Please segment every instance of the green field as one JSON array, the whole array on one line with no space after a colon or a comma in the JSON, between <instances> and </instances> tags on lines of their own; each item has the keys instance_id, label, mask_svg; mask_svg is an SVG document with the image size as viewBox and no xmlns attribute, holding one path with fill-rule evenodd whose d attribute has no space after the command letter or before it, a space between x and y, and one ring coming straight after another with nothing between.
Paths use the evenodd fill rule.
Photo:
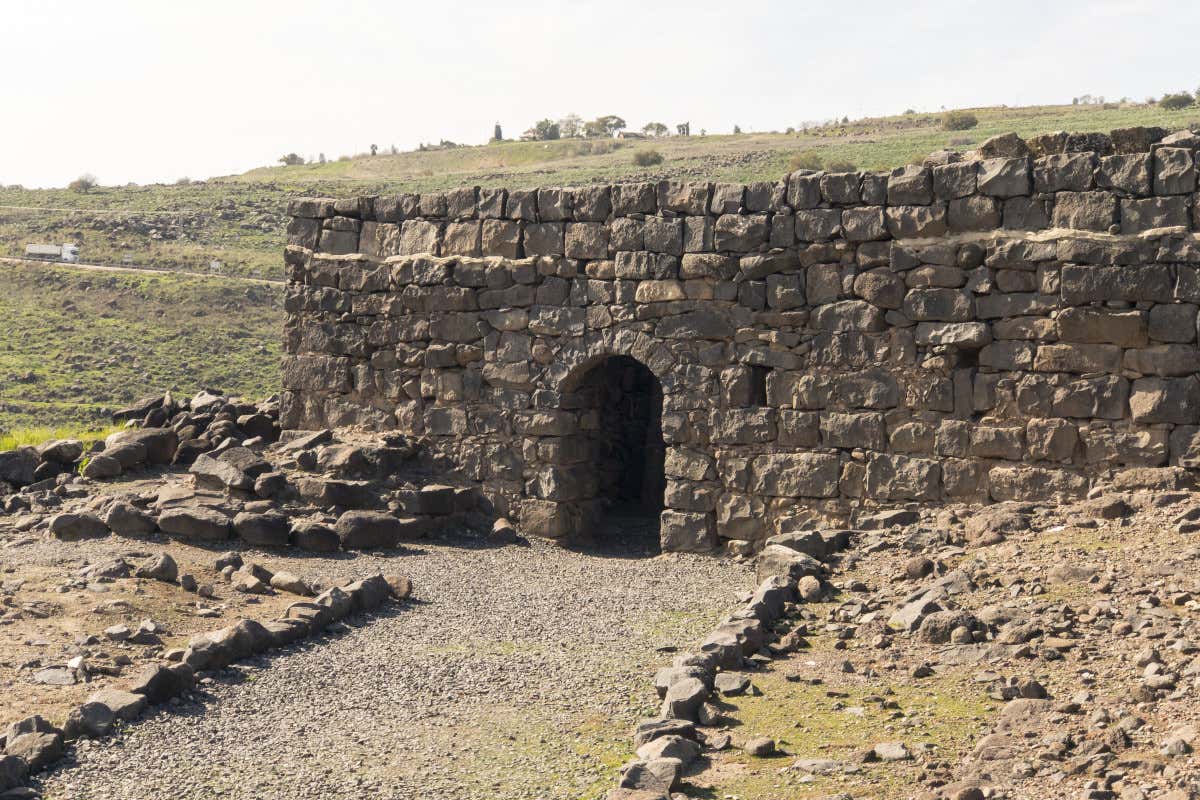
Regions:
<instances>
[{"instance_id":1,"label":"green field","mask_svg":"<svg viewBox=\"0 0 1200 800\"><path fill-rule=\"evenodd\" d=\"M915 114L859 121L800 132L673 137L650 141L573 140L505 143L330 161L326 164L261 168L239 175L186 184L102 187L86 192L0 188L0 255L20 255L28 242L79 242L84 262L210 273L216 260L220 276L204 279L175 276L89 273L62 267L0 267L8 290L0 302L0 434L28 426L90 425L104 420L107 411L131 399L168 388L187 393L203 385L256 397L276 392L282 318L278 288L227 280L227 276L281 279L287 199L307 195L343 196L437 190L464 185L522 187L678 177L724 181L777 180L800 153L814 154L825 164L841 162L872 170L893 168L945 147L968 150L992 135L1013 130L1025 136L1054 130L1099 131L1138 125L1157 125L1172 129L1200 126L1200 108L1166 111L1154 105L1130 104L1115 108L1095 105L972 109L980 124L969 131L943 131L939 114ZM657 149L664 161L650 169L634 166L634 152Z\"/></svg>"},{"instance_id":2,"label":"green field","mask_svg":"<svg viewBox=\"0 0 1200 800\"><path fill-rule=\"evenodd\" d=\"M186 396L205 386L258 399L277 392L282 320L281 291L278 287L164 275L92 273L66 267L46 266L23 267L0 264L0 280L7 289L0 296L0 439L21 429L64 426L83 429L107 422L109 412L127 402L169 389Z\"/></svg>"}]
</instances>

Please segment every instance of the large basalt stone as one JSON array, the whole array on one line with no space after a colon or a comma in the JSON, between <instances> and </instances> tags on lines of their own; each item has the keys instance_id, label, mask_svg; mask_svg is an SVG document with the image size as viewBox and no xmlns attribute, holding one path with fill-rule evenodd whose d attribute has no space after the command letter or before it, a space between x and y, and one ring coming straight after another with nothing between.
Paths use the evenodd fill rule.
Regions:
<instances>
[{"instance_id":1,"label":"large basalt stone","mask_svg":"<svg viewBox=\"0 0 1200 800\"><path fill-rule=\"evenodd\" d=\"M233 528L237 536L250 545L261 547L286 547L289 543L290 525L286 516L276 512L257 513L253 512L241 512L233 518Z\"/></svg>"},{"instance_id":2,"label":"large basalt stone","mask_svg":"<svg viewBox=\"0 0 1200 800\"><path fill-rule=\"evenodd\" d=\"M109 529L101 519L93 514L85 512L65 512L53 516L49 523L49 530L54 537L64 541L76 541L92 538L100 538L109 534Z\"/></svg>"},{"instance_id":3,"label":"large basalt stone","mask_svg":"<svg viewBox=\"0 0 1200 800\"><path fill-rule=\"evenodd\" d=\"M232 530L229 517L222 513L213 509L201 506L186 506L166 509L158 518L158 527L167 534L193 540L213 542L225 541L230 538Z\"/></svg>"},{"instance_id":4,"label":"large basalt stone","mask_svg":"<svg viewBox=\"0 0 1200 800\"><path fill-rule=\"evenodd\" d=\"M340 516L335 526L335 530L344 549L396 548L402 541L412 541L420 535L420 524L416 519L410 518L401 519L385 512L363 511L347 511Z\"/></svg>"}]
</instances>

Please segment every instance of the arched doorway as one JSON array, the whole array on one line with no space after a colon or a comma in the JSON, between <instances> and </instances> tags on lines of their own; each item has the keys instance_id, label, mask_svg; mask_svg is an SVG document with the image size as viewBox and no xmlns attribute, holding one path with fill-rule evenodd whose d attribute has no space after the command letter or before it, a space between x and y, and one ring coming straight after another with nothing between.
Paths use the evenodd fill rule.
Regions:
<instances>
[{"instance_id":1,"label":"arched doorway","mask_svg":"<svg viewBox=\"0 0 1200 800\"><path fill-rule=\"evenodd\" d=\"M590 497L582 503L583 531L600 544L659 552L659 516L663 507L665 446L662 433L663 386L650 369L632 357L616 355L603 358L577 373L562 389L561 408L576 413L575 450L585 456Z\"/></svg>"}]
</instances>

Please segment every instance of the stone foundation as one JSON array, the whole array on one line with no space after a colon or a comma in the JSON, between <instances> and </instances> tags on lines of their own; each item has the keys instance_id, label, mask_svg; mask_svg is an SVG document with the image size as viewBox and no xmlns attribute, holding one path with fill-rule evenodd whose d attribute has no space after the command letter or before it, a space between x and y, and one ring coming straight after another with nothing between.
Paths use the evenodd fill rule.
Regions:
<instances>
[{"instance_id":1,"label":"stone foundation","mask_svg":"<svg viewBox=\"0 0 1200 800\"><path fill-rule=\"evenodd\" d=\"M282 425L291 428L355 425L421 436L526 532L555 538L586 530L610 499L661 507L665 549L709 549L723 539L756 543L811 510L908 501L1048 500L1084 494L1095 478L1129 467L1200 467L1200 390L1197 333L1200 275L1195 134L1135 129L1114 133L991 139L972 160L945 153L889 173L794 173L783 180L748 185L668 182L525 190L465 188L443 193L293 202L286 255L289 275Z\"/></svg>"}]
</instances>

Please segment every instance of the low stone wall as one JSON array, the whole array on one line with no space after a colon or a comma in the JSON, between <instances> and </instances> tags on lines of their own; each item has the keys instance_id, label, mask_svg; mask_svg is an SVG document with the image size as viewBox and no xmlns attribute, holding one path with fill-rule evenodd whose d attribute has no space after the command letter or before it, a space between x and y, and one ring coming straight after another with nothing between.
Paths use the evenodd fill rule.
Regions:
<instances>
[{"instance_id":1,"label":"low stone wall","mask_svg":"<svg viewBox=\"0 0 1200 800\"><path fill-rule=\"evenodd\" d=\"M1084 494L1093 478L1121 468L1200 465L1197 317L1200 291L1200 213L1195 162L1200 136L1139 128L1100 134L995 137L968 157L945 152L888 173L796 172L777 182L734 184L674 181L528 190L464 188L444 193L293 201L286 254L289 276L281 425L289 428L359 425L423 436L469 481L478 482L499 514L515 517L527 533L558 537L585 529L615 490L613 476L635 471L645 502L660 503L666 549L708 549L722 540L752 544L787 527L809 507L836 510L867 502L1045 499Z\"/></svg>"}]
</instances>

